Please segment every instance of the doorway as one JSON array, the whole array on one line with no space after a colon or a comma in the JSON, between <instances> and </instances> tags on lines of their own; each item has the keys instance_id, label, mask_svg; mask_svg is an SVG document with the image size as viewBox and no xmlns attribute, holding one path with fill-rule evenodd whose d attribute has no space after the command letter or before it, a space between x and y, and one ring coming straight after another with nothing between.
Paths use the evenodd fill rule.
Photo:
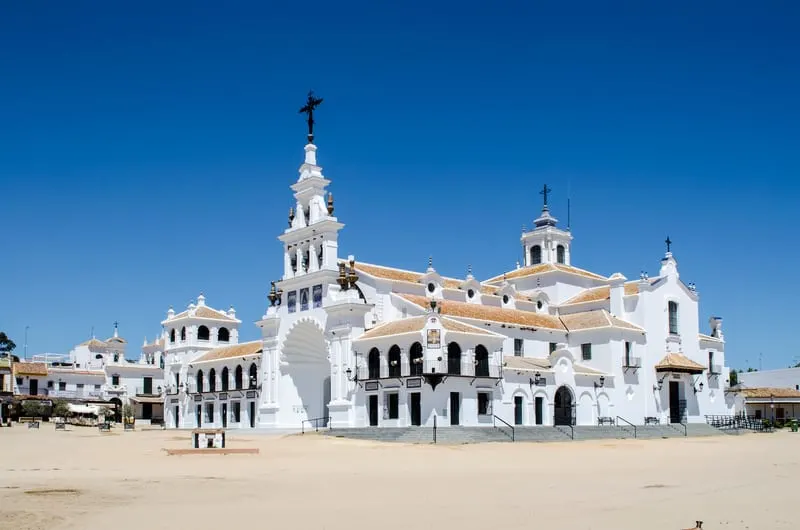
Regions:
<instances>
[{"instance_id":1,"label":"doorway","mask_svg":"<svg viewBox=\"0 0 800 530\"><path fill-rule=\"evenodd\" d=\"M378 426L378 395L370 395L368 404L369 424L371 426Z\"/></svg>"},{"instance_id":2,"label":"doorway","mask_svg":"<svg viewBox=\"0 0 800 530\"><path fill-rule=\"evenodd\" d=\"M152 377L144 377L143 380L143 394L147 395L151 395L152 393L152 384L153 380Z\"/></svg>"},{"instance_id":3,"label":"doorway","mask_svg":"<svg viewBox=\"0 0 800 530\"><path fill-rule=\"evenodd\" d=\"M33 396L38 395L38 379L30 379L29 382L29 395Z\"/></svg>"},{"instance_id":4,"label":"doorway","mask_svg":"<svg viewBox=\"0 0 800 530\"><path fill-rule=\"evenodd\" d=\"M142 403L142 419L145 420L152 420L153 414L152 416L153 404L151 403Z\"/></svg>"},{"instance_id":5,"label":"doorway","mask_svg":"<svg viewBox=\"0 0 800 530\"><path fill-rule=\"evenodd\" d=\"M227 427L228 417L228 404L226 403L222 403L221 407L221 411L222 427L225 428Z\"/></svg>"},{"instance_id":6,"label":"doorway","mask_svg":"<svg viewBox=\"0 0 800 530\"><path fill-rule=\"evenodd\" d=\"M680 385L679 381L669 381L669 396L670 418L670 423L682 423L684 414L685 404L685 400L681 400Z\"/></svg>"},{"instance_id":7,"label":"doorway","mask_svg":"<svg viewBox=\"0 0 800 530\"><path fill-rule=\"evenodd\" d=\"M543 397L535 397L535 425L543 425Z\"/></svg>"},{"instance_id":8,"label":"doorway","mask_svg":"<svg viewBox=\"0 0 800 530\"><path fill-rule=\"evenodd\" d=\"M256 410L255 403L256 402L252 401L249 404L249 414L250 426L251 428L255 428L256 420Z\"/></svg>"},{"instance_id":9,"label":"doorway","mask_svg":"<svg viewBox=\"0 0 800 530\"><path fill-rule=\"evenodd\" d=\"M523 396L514 396L514 421L515 425L523 425Z\"/></svg>"},{"instance_id":10,"label":"doorway","mask_svg":"<svg viewBox=\"0 0 800 530\"><path fill-rule=\"evenodd\" d=\"M202 406L198 404L196 407L196 425L198 428L202 426Z\"/></svg>"},{"instance_id":11,"label":"doorway","mask_svg":"<svg viewBox=\"0 0 800 530\"><path fill-rule=\"evenodd\" d=\"M179 406L175 406L174 409L174 426L175 428L179 428Z\"/></svg>"},{"instance_id":12,"label":"doorway","mask_svg":"<svg viewBox=\"0 0 800 530\"><path fill-rule=\"evenodd\" d=\"M455 426L460 425L460 394L457 392L450 392L450 425Z\"/></svg>"},{"instance_id":13,"label":"doorway","mask_svg":"<svg viewBox=\"0 0 800 530\"><path fill-rule=\"evenodd\" d=\"M416 426L421 426L421 394L417 392L409 394L410 402L410 409L411 425Z\"/></svg>"},{"instance_id":14,"label":"doorway","mask_svg":"<svg viewBox=\"0 0 800 530\"><path fill-rule=\"evenodd\" d=\"M574 425L573 414L574 406L572 400L572 395L568 388L562 386L556 391L554 402L554 425Z\"/></svg>"}]
</instances>

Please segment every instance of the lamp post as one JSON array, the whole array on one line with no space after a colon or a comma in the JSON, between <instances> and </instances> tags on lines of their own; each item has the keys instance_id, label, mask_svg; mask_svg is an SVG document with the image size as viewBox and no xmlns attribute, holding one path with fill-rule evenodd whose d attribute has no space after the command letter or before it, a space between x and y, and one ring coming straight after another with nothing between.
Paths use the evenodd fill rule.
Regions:
<instances>
[{"instance_id":1,"label":"lamp post","mask_svg":"<svg viewBox=\"0 0 800 530\"><path fill-rule=\"evenodd\" d=\"M24 357L27 362L28 356L27 354L28 350L28 331L30 327L31 326L27 325L25 326L24 335Z\"/></svg>"}]
</instances>

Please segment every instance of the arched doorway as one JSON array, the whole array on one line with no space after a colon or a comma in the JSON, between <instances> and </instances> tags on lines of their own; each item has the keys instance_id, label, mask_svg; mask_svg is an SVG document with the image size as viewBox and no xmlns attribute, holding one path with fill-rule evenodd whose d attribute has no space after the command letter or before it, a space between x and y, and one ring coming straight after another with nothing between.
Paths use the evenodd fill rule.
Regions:
<instances>
[{"instance_id":1,"label":"arched doorway","mask_svg":"<svg viewBox=\"0 0 800 530\"><path fill-rule=\"evenodd\" d=\"M447 352L448 365L447 368L447 373L453 375L461 375L461 361L462 351L458 343L454 342L448 343Z\"/></svg>"},{"instance_id":2,"label":"arched doorway","mask_svg":"<svg viewBox=\"0 0 800 530\"><path fill-rule=\"evenodd\" d=\"M304 420L321 419L316 423L320 426L327 425L329 413L328 406L331 399L331 366L328 357L328 346L321 326L311 319L305 319L296 323L289 332L282 346L282 356L286 363L281 366L281 376L279 393L281 404L281 423L298 428Z\"/></svg>"},{"instance_id":3,"label":"arched doorway","mask_svg":"<svg viewBox=\"0 0 800 530\"><path fill-rule=\"evenodd\" d=\"M119 424L122 420L122 403L120 399L115 397L110 399L109 402L113 405L114 409L114 421Z\"/></svg>"},{"instance_id":4,"label":"arched doorway","mask_svg":"<svg viewBox=\"0 0 800 530\"><path fill-rule=\"evenodd\" d=\"M488 377L490 376L488 351L482 344L475 347L475 377Z\"/></svg>"},{"instance_id":5,"label":"arched doorway","mask_svg":"<svg viewBox=\"0 0 800 530\"><path fill-rule=\"evenodd\" d=\"M574 406L572 394L568 388L564 386L562 386L557 389L554 400L554 425L574 425Z\"/></svg>"},{"instance_id":6,"label":"arched doorway","mask_svg":"<svg viewBox=\"0 0 800 530\"><path fill-rule=\"evenodd\" d=\"M380 351L376 348L372 348L368 355L368 379L380 379Z\"/></svg>"}]
</instances>

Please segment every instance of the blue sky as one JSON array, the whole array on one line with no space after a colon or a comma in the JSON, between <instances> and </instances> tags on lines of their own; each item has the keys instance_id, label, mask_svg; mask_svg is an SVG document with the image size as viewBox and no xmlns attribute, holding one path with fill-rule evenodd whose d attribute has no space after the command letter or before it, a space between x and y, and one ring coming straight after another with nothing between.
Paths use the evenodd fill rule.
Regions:
<instances>
[{"instance_id":1,"label":"blue sky","mask_svg":"<svg viewBox=\"0 0 800 530\"><path fill-rule=\"evenodd\" d=\"M283 230L305 138L304 124L297 111L310 87L326 100L316 116L319 158L336 198L336 215L346 224L339 249L364 261L422 270L431 254L440 273L463 278L470 263L479 279L513 268L519 256L519 230L539 214L541 184L552 187L553 213L565 222L567 195L572 196L573 264L604 274L656 274L668 234L684 280L698 285L702 330L711 314L724 316L729 364L757 366L760 351L764 368L787 366L800 352L793 340L797 288L792 273L800 255L797 246L800 94L800 7L791 2L586 2L389 2L294 3L291 7L252 2L50 2L6 2L0 9L0 192L3 198L0 325L22 348L24 328L29 325L29 353L67 351L94 331L105 339L117 319L135 357L144 335L155 336L170 304L179 311L202 290L213 307L235 306L243 324L242 339L258 338L254 322L264 313L269 282L281 275L282 251L276 237Z\"/></svg>"}]
</instances>

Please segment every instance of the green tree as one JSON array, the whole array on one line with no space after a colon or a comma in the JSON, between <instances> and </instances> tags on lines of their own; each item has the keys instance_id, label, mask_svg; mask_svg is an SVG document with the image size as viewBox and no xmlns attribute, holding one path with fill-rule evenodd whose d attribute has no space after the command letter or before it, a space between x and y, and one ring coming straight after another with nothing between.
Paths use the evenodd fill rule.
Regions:
<instances>
[{"instance_id":1,"label":"green tree","mask_svg":"<svg viewBox=\"0 0 800 530\"><path fill-rule=\"evenodd\" d=\"M52 415L56 417L67 417L69 414L69 408L66 400L61 399L53 400Z\"/></svg>"},{"instance_id":2,"label":"green tree","mask_svg":"<svg viewBox=\"0 0 800 530\"><path fill-rule=\"evenodd\" d=\"M27 400L22 403L22 412L24 416L29 417L39 417L44 415L46 407L38 400Z\"/></svg>"},{"instance_id":3,"label":"green tree","mask_svg":"<svg viewBox=\"0 0 800 530\"><path fill-rule=\"evenodd\" d=\"M5 332L0 332L0 353L11 353L16 347L16 343L7 336Z\"/></svg>"},{"instance_id":4,"label":"green tree","mask_svg":"<svg viewBox=\"0 0 800 530\"><path fill-rule=\"evenodd\" d=\"M730 386L734 386L738 385L738 374L735 370L731 369L730 371L729 378L729 382Z\"/></svg>"}]
</instances>

